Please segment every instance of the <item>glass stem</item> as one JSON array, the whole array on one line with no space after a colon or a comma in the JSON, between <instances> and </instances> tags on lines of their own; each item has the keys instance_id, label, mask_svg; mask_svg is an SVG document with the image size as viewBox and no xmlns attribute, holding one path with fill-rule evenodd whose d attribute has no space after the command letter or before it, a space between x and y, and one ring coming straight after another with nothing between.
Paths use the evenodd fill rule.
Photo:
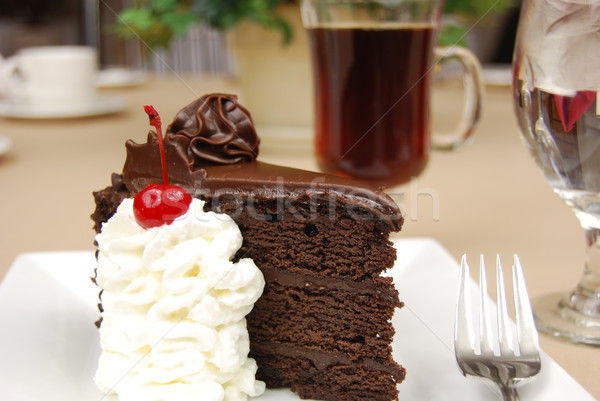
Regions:
<instances>
[{"instance_id":1,"label":"glass stem","mask_svg":"<svg viewBox=\"0 0 600 401\"><path fill-rule=\"evenodd\" d=\"M600 229L596 228L584 227L586 243L586 257L584 273L576 289L571 295L567 301L571 308L584 315L590 317L600 319Z\"/></svg>"}]
</instances>

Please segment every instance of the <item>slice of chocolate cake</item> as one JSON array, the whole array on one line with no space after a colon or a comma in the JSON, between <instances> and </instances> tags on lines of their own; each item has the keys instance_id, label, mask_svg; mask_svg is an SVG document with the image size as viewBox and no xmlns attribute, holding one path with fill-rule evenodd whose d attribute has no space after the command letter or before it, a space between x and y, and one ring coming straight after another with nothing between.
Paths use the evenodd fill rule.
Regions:
<instances>
[{"instance_id":1,"label":"slice of chocolate cake","mask_svg":"<svg viewBox=\"0 0 600 401\"><path fill-rule=\"evenodd\" d=\"M263 274L266 282L264 292L247 318L250 341L250 356L258 362L257 378L266 382L268 388L289 387L301 397L331 401L396 400L398 393L396 385L404 379L405 371L391 357L391 343L394 331L391 321L393 314L402 305L390 278L380 275L394 264L396 254L388 235L401 229L402 219L397 205L381 191L360 182L324 174L272 165L256 161L259 143L249 113L237 103L235 96L215 94L202 97L180 111L166 132L165 145L170 183L183 187L194 197L205 200L205 210L228 214L238 225L243 236L243 244L235 259L252 258ZM127 141L127 157L122 174L113 174L111 186L94 193L97 208L92 216L97 232L124 198L131 197L149 183L160 182L161 175L156 133L150 131L146 145Z\"/></svg>"}]
</instances>

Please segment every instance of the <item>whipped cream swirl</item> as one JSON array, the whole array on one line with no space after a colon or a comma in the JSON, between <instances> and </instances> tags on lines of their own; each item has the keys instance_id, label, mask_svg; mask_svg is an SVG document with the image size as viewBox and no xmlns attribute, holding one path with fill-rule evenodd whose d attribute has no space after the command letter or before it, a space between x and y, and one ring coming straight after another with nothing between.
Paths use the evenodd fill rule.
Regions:
<instances>
[{"instance_id":1,"label":"whipped cream swirl","mask_svg":"<svg viewBox=\"0 0 600 401\"><path fill-rule=\"evenodd\" d=\"M251 259L245 258L233 264L232 259L242 244L242 236L235 222L227 215L203 211L203 201L194 198L187 214L170 224L145 230L138 225L133 214L133 199L126 199L96 237L99 249L96 282L102 290L102 323L100 329L101 355L95 381L103 392L118 394L120 401L239 401L264 393L265 383L255 380L256 362L248 357L249 341L245 318L265 286L262 274Z\"/></svg>"}]
</instances>

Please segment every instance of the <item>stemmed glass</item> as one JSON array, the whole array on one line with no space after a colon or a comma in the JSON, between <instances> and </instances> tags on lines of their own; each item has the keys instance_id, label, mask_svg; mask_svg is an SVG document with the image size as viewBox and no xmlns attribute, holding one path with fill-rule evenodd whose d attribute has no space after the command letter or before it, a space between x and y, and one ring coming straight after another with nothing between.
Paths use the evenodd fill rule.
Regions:
<instances>
[{"instance_id":1,"label":"stemmed glass","mask_svg":"<svg viewBox=\"0 0 600 401\"><path fill-rule=\"evenodd\" d=\"M513 88L515 108L524 141L535 161L556 193L575 213L585 232L587 254L583 277L575 289L569 293L547 295L532 301L538 329L543 332L581 343L600 344L600 101L600 0L525 0L522 8L513 63Z\"/></svg>"}]
</instances>

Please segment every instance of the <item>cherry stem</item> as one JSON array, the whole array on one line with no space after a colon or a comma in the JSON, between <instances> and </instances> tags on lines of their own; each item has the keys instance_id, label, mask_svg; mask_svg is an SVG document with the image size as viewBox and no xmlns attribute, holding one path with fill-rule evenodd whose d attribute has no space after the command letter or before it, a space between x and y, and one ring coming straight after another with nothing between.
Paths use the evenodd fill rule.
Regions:
<instances>
[{"instance_id":1,"label":"cherry stem","mask_svg":"<svg viewBox=\"0 0 600 401\"><path fill-rule=\"evenodd\" d=\"M166 165L166 154L165 150L163 137L162 132L162 123L160 117L154 107L150 105L144 105L144 110L148 116L150 125L156 128L157 132L162 173L163 185L168 186L168 175Z\"/></svg>"}]
</instances>

